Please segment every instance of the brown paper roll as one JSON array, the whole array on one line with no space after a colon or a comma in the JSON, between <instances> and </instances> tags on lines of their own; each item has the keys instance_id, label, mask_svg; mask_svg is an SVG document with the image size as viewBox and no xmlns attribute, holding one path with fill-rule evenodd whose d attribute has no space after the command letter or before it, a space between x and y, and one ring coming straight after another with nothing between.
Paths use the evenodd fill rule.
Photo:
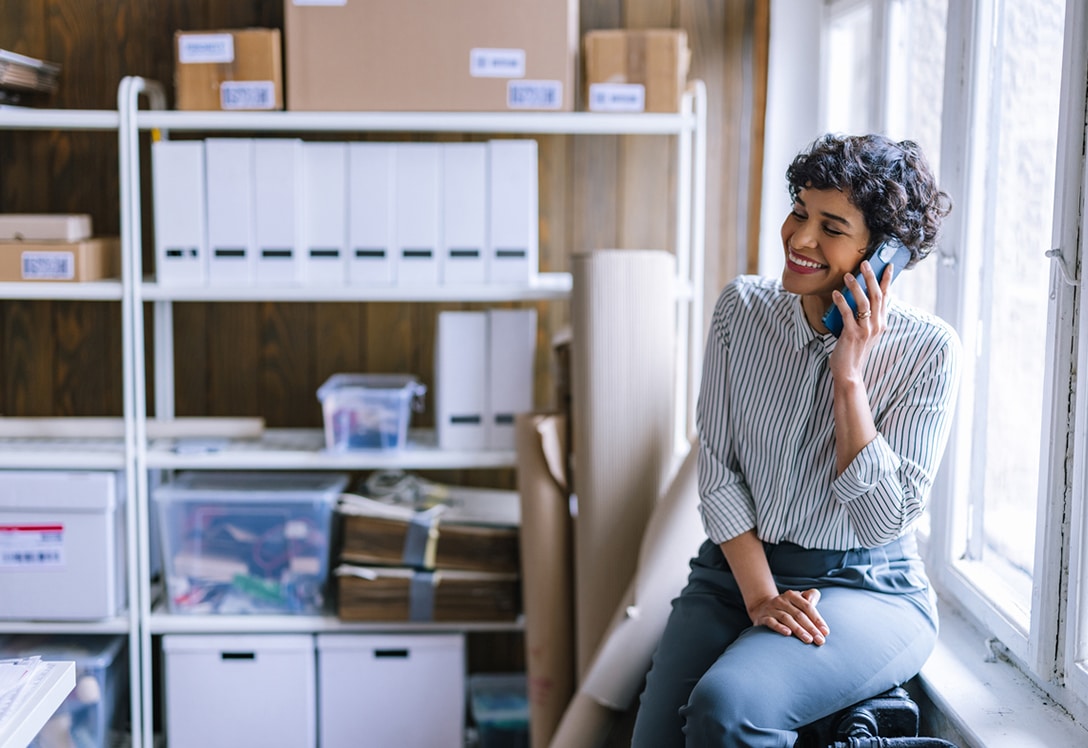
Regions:
<instances>
[{"instance_id":1,"label":"brown paper roll","mask_svg":"<svg viewBox=\"0 0 1088 748\"><path fill-rule=\"evenodd\" d=\"M674 450L674 419L676 352L675 260L670 253L654 250L599 250L574 256L572 270L572 412L574 448L573 487L578 499L575 526L575 579L576 651L579 680L583 676L633 576L643 533L671 466Z\"/></svg>"},{"instance_id":2,"label":"brown paper roll","mask_svg":"<svg viewBox=\"0 0 1088 748\"><path fill-rule=\"evenodd\" d=\"M548 745L574 691L575 676L574 643L572 532L565 464L566 460L566 418L552 414L518 414L515 421L518 486L521 504L521 564L530 722L530 745L534 748L543 748Z\"/></svg>"}]
</instances>

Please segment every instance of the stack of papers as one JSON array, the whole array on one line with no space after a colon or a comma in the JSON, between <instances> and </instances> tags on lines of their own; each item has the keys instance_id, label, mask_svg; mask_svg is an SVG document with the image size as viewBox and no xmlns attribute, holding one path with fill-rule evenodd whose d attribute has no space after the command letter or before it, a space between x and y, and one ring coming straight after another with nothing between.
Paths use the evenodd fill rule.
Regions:
<instances>
[{"instance_id":1,"label":"stack of papers","mask_svg":"<svg viewBox=\"0 0 1088 748\"><path fill-rule=\"evenodd\" d=\"M45 669L39 656L30 657L8 660L0 660L0 722L7 714L17 712L22 704L33 694L35 684L42 678Z\"/></svg>"},{"instance_id":2,"label":"stack of papers","mask_svg":"<svg viewBox=\"0 0 1088 748\"><path fill-rule=\"evenodd\" d=\"M42 661L38 655L16 659L0 660L0 746L25 746L30 742L75 686L75 662L67 661L62 662Z\"/></svg>"},{"instance_id":3,"label":"stack of papers","mask_svg":"<svg viewBox=\"0 0 1088 748\"><path fill-rule=\"evenodd\" d=\"M19 91L33 91L51 93L56 89L60 68L58 64L33 58L6 50L0 49L0 88Z\"/></svg>"}]
</instances>

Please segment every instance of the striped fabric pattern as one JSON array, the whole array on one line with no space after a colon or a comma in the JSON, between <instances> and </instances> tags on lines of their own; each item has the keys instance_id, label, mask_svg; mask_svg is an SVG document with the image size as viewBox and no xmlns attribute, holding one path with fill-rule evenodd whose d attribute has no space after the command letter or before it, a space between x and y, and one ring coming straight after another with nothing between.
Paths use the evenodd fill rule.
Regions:
<instances>
[{"instance_id":1,"label":"striped fabric pattern","mask_svg":"<svg viewBox=\"0 0 1088 748\"><path fill-rule=\"evenodd\" d=\"M838 339L817 333L808 325L798 296L785 291L777 279L742 275L731 282L719 296L709 330L696 416L700 440L699 469L700 511L707 536L717 544L753 529L765 543L791 542L809 548L840 550L883 545L907 533L922 514L949 435L959 379L960 344L954 330L940 319L890 299L887 327L868 358L864 374L878 436L863 449L841 475L836 475L832 386L828 358Z\"/></svg>"}]
</instances>

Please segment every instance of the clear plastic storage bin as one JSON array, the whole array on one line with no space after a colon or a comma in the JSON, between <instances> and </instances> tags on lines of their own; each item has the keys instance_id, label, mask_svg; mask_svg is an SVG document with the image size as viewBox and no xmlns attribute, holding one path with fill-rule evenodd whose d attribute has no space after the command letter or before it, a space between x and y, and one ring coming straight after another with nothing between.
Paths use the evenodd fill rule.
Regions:
<instances>
[{"instance_id":1,"label":"clear plastic storage bin","mask_svg":"<svg viewBox=\"0 0 1088 748\"><path fill-rule=\"evenodd\" d=\"M151 490L159 520L168 609L173 613L198 614L317 614L324 611L328 578L330 541L335 503L348 482L348 476L335 473L267 472L188 472Z\"/></svg>"},{"instance_id":2,"label":"clear plastic storage bin","mask_svg":"<svg viewBox=\"0 0 1088 748\"><path fill-rule=\"evenodd\" d=\"M412 375L380 374L333 374L318 390L317 395L322 404L327 449L337 451L376 449L394 450L405 447L411 411L421 411L426 387Z\"/></svg>"},{"instance_id":3,"label":"clear plastic storage bin","mask_svg":"<svg viewBox=\"0 0 1088 748\"><path fill-rule=\"evenodd\" d=\"M30 748L48 748L54 746L77 746L81 748L107 748L118 743L110 735L112 728L119 735L126 730L128 671L124 637L119 635L50 635L13 635L0 639L0 660L37 655L45 661L74 661L76 668L76 686L30 744Z\"/></svg>"},{"instance_id":4,"label":"clear plastic storage bin","mask_svg":"<svg viewBox=\"0 0 1088 748\"><path fill-rule=\"evenodd\" d=\"M478 748L529 748L529 707L527 693L527 679L525 673L498 673L494 674L476 674L469 677L471 712L478 732Z\"/></svg>"}]
</instances>

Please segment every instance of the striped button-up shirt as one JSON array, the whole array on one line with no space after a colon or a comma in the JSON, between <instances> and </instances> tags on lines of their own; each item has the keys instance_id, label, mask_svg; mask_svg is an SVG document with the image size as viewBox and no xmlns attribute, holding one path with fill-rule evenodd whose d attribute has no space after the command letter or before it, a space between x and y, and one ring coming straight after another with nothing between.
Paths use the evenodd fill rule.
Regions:
<instances>
[{"instance_id":1,"label":"striped button-up shirt","mask_svg":"<svg viewBox=\"0 0 1088 748\"><path fill-rule=\"evenodd\" d=\"M729 283L718 300L708 335L697 413L700 447L698 473L701 515L708 537L717 544L753 529L764 542L790 542L809 548L840 550L883 545L905 534L922 514L949 434L959 377L960 343L954 331L940 319L890 299L886 328L870 354L863 373L878 434L839 475L836 468L832 380L828 359L838 339L816 333L806 321L799 296L785 291L777 280L745 275Z\"/></svg>"}]
</instances>

